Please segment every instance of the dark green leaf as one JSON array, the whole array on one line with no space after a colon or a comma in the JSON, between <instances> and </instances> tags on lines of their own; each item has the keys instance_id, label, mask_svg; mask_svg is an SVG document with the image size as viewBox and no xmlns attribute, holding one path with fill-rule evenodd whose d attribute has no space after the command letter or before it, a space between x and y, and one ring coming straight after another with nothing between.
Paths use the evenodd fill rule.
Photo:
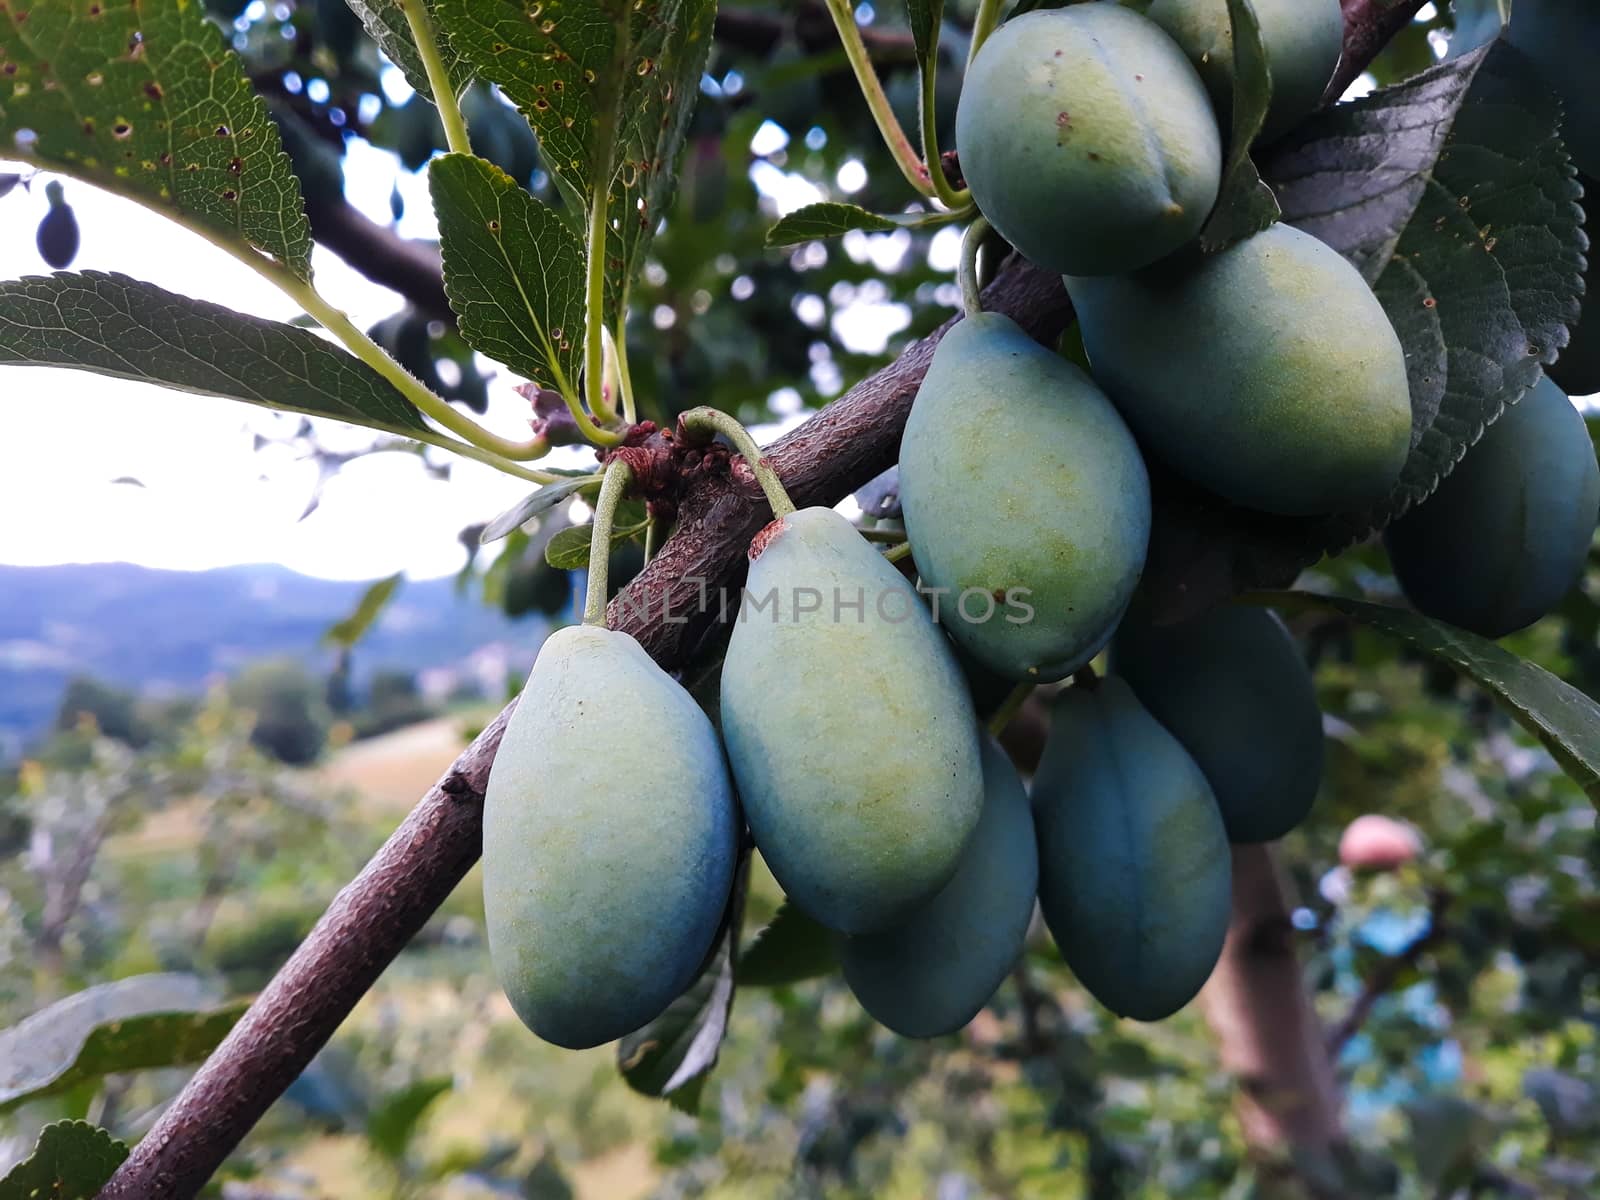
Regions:
<instances>
[{"instance_id":1,"label":"dark green leaf","mask_svg":"<svg viewBox=\"0 0 1600 1200\"><path fill-rule=\"evenodd\" d=\"M1219 198L1201 234L1202 248L1209 252L1219 251L1272 225L1279 217L1279 206L1271 190L1262 182L1249 153L1266 117L1272 97L1272 85L1259 21L1251 0L1227 0L1234 57L1232 123Z\"/></svg>"},{"instance_id":2,"label":"dark green leaf","mask_svg":"<svg viewBox=\"0 0 1600 1200\"><path fill-rule=\"evenodd\" d=\"M1394 637L1456 669L1488 692L1549 750L1562 770L1600 807L1600 704L1542 668L1481 637L1411 611L1343 598L1295 592L1259 594L1252 599L1285 610L1330 609Z\"/></svg>"},{"instance_id":3,"label":"dark green leaf","mask_svg":"<svg viewBox=\"0 0 1600 1200\"><path fill-rule=\"evenodd\" d=\"M183 974L155 974L130 977L73 994L28 1017L0 1034L0 1110L54 1087L72 1072L80 1079L88 1074L80 1068L92 1035L101 1030L115 1032L120 1025L150 1014L182 1014L188 1016L212 1010L218 1001L215 990L196 976Z\"/></svg>"},{"instance_id":4,"label":"dark green leaf","mask_svg":"<svg viewBox=\"0 0 1600 1200\"><path fill-rule=\"evenodd\" d=\"M423 62L419 54L400 0L345 0L349 7L361 20L368 33L388 58L397 65L413 89L431 100L432 91ZM455 51L446 32L435 21L434 38L447 74L458 96L465 91L471 79L471 70ZM432 9L437 6L430 0L427 6Z\"/></svg>"},{"instance_id":5,"label":"dark green leaf","mask_svg":"<svg viewBox=\"0 0 1600 1200\"><path fill-rule=\"evenodd\" d=\"M597 194L607 196L607 312L613 326L626 288L638 269L673 196L677 161L710 46L715 0L438 0L438 14L457 47L483 77L499 85L537 132L544 161L579 209L587 209Z\"/></svg>"},{"instance_id":6,"label":"dark green leaf","mask_svg":"<svg viewBox=\"0 0 1600 1200\"><path fill-rule=\"evenodd\" d=\"M704 1082L716 1064L735 994L736 947L747 889L749 861L747 855L741 859L723 926L709 959L698 979L655 1020L618 1041L618 1067L628 1085L643 1094L665 1098L676 1108L691 1114L697 1111Z\"/></svg>"},{"instance_id":7,"label":"dark green leaf","mask_svg":"<svg viewBox=\"0 0 1600 1200\"><path fill-rule=\"evenodd\" d=\"M1405 349L1413 414L1413 449L1392 495L1371 511L1297 520L1245 512L1170 479L1157 479L1157 513L1144 586L1168 617L1195 611L1234 591L1288 585L1300 569L1384 526L1430 494L1495 418L1537 381L1541 362L1554 358L1579 307L1581 244L1579 193L1557 133L1560 109L1521 57L1498 41L1398 85L1309 119L1264 166L1290 222L1328 243L1357 265L1373 286Z\"/></svg>"},{"instance_id":8,"label":"dark green leaf","mask_svg":"<svg viewBox=\"0 0 1600 1200\"><path fill-rule=\"evenodd\" d=\"M773 247L792 245L841 235L852 230L872 232L889 232L899 227L899 223L889 217L878 215L852 204L833 202L821 202L802 207L782 218L766 233L766 244Z\"/></svg>"},{"instance_id":9,"label":"dark green leaf","mask_svg":"<svg viewBox=\"0 0 1600 1200\"><path fill-rule=\"evenodd\" d=\"M298 187L274 126L241 67L200 4L127 0L12 0L0 25L0 61L6 65L0 100L0 143L8 156L85 179L230 239L240 240L283 263L301 279L309 279L311 242Z\"/></svg>"},{"instance_id":10,"label":"dark green leaf","mask_svg":"<svg viewBox=\"0 0 1600 1200\"><path fill-rule=\"evenodd\" d=\"M484 528L479 538L479 544L488 544L503 538L536 516L548 510L584 488L592 486L598 482L597 477L590 477L562 480L542 487L499 515Z\"/></svg>"},{"instance_id":11,"label":"dark green leaf","mask_svg":"<svg viewBox=\"0 0 1600 1200\"><path fill-rule=\"evenodd\" d=\"M359 643L393 598L404 581L403 571L373 583L365 590L351 614L328 629L323 641L349 649Z\"/></svg>"},{"instance_id":12,"label":"dark green leaf","mask_svg":"<svg viewBox=\"0 0 1600 1200\"><path fill-rule=\"evenodd\" d=\"M473 156L452 154L434 159L429 172L430 188L438 214L446 291L463 337L474 349L506 365L523 377L566 392L576 387L584 344L584 247L563 220L494 165Z\"/></svg>"},{"instance_id":13,"label":"dark green leaf","mask_svg":"<svg viewBox=\"0 0 1600 1200\"><path fill-rule=\"evenodd\" d=\"M738 980L742 986L778 986L792 984L830 973L837 967L834 935L787 901L739 957Z\"/></svg>"},{"instance_id":14,"label":"dark green leaf","mask_svg":"<svg viewBox=\"0 0 1600 1200\"><path fill-rule=\"evenodd\" d=\"M545 560L551 566L561 570L582 570L588 568L593 529L592 523L563 529L555 534L545 546ZM609 543L613 548L641 533L644 527L643 523L626 526L613 526Z\"/></svg>"},{"instance_id":15,"label":"dark green leaf","mask_svg":"<svg viewBox=\"0 0 1600 1200\"><path fill-rule=\"evenodd\" d=\"M366 1122L366 1138L378 1152L391 1161L399 1161L404 1158L417 1126L431 1105L453 1086L452 1078L445 1076L419 1080L383 1098L371 1111Z\"/></svg>"},{"instance_id":16,"label":"dark green leaf","mask_svg":"<svg viewBox=\"0 0 1600 1200\"><path fill-rule=\"evenodd\" d=\"M119 274L86 272L0 282L0 364L70 367L283 410L333 418L407 436L427 429L419 413L391 384L359 360L307 330L233 312L221 306L181 296Z\"/></svg>"},{"instance_id":17,"label":"dark green leaf","mask_svg":"<svg viewBox=\"0 0 1600 1200\"><path fill-rule=\"evenodd\" d=\"M92 1200L128 1155L128 1147L103 1130L81 1121L61 1121L44 1126L30 1156L13 1167L0 1182L0 1200Z\"/></svg>"}]
</instances>

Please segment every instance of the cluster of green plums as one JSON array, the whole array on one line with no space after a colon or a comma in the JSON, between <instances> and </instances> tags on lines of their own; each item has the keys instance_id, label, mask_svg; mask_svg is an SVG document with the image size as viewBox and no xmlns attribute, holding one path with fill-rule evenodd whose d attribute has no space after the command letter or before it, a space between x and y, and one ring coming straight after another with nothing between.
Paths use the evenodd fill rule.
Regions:
<instances>
[{"instance_id":1,"label":"cluster of green plums","mask_svg":"<svg viewBox=\"0 0 1600 1200\"><path fill-rule=\"evenodd\" d=\"M833 509L781 513L751 544L748 581L722 664L718 726L628 635L589 625L560 630L546 641L502 741L487 789L483 881L491 955L514 1010L542 1038L569 1047L595 1046L645 1026L697 977L724 922L744 828L793 905L836 934L845 978L869 1013L908 1037L950 1033L977 1014L1019 958L1036 907L1080 982L1115 1013L1155 1021L1188 1003L1215 967L1230 922L1230 844L1276 840L1304 819L1322 777L1322 721L1309 672L1285 626L1264 609L1232 605L1176 625L1156 625L1135 599L1150 537L1152 501L1145 456L1242 507L1293 516L1367 510L1390 495L1412 445L1405 353L1360 273L1312 236L1279 225L1210 256L1193 244L1217 197L1232 80L1226 0L1155 0L1147 17L1106 2L1028 13L1006 23L979 49L961 95L956 128L964 177L995 229L1037 264L1064 274L1094 377L992 313L969 314L941 340L902 435L899 493L918 586ZM1417 607L1496 637L1551 608L1580 572L1600 503L1600 476L1580 416L1553 384L1543 383L1496 424L1437 495L1388 533L1397 573ZM1341 53L1339 0L1255 0L1275 86L1268 136L1287 130L1316 105ZM1077 675L1053 700L1050 735L1030 787L979 722L974 687L1056 683ZM1109 648L1107 674L1083 669Z\"/></svg>"}]
</instances>

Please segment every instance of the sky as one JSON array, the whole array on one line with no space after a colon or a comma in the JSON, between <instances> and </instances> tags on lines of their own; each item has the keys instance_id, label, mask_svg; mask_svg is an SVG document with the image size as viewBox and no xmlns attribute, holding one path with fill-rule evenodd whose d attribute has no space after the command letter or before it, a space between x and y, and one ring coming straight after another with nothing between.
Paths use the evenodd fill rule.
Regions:
<instances>
[{"instance_id":1,"label":"sky","mask_svg":"<svg viewBox=\"0 0 1600 1200\"><path fill-rule=\"evenodd\" d=\"M0 371L0 400L5 401L0 506L0 563L19 565L113 561L184 570L273 561L303 573L332 579L370 579L401 571L416 579L451 574L464 563L459 530L491 518L527 494L529 484L467 460L455 459L450 481L434 480L410 455L387 454L356 460L328 483L316 511L300 522L317 470L281 445L255 450L255 435L283 437L300 421L247 405L69 370L9 366ZM299 311L283 294L225 253L142 207L69 178L62 180L83 236L73 268L115 271L265 318L289 320ZM355 139L345 157L348 200L377 221L390 222L390 189L397 184L407 204L398 231L406 237L437 237L424 174L406 172L391 154ZM0 199L0 279L47 273L32 234L47 207L42 173ZM330 252L319 249L313 259L317 288L364 328L402 307L399 296L367 280ZM770 122L755 135L752 177L776 216L825 197L814 184L777 166L788 135ZM878 301L867 287L837 318L849 326L851 349L876 352L910 320L902 306ZM526 404L510 390L518 380L502 371L490 387L490 409L480 420L499 434L526 438ZM846 252L891 267L910 247L910 235L853 235ZM763 443L798 418L799 397L773 396L774 423L752 431ZM331 450L364 445L368 435L330 421L318 421L319 439ZM592 466L592 451L561 447L539 465ZM929 257L953 271L959 235L944 230ZM854 192L865 184L865 171L853 160L840 172L839 189ZM836 378L818 385L834 391L846 382ZM0 160L0 172L26 170Z\"/></svg>"}]
</instances>

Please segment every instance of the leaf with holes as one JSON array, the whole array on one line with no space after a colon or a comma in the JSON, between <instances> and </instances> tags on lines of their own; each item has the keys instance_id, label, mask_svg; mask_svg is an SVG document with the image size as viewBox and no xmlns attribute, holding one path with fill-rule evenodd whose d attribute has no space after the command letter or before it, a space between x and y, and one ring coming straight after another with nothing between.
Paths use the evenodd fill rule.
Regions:
<instances>
[{"instance_id":1,"label":"leaf with holes","mask_svg":"<svg viewBox=\"0 0 1600 1200\"><path fill-rule=\"evenodd\" d=\"M605 196L607 223L605 271L608 321L614 327L624 294L672 200L677 161L710 46L715 0L438 0L437 13L455 45L480 76L497 84L529 121L539 138L543 159L574 206L589 211L596 195Z\"/></svg>"},{"instance_id":2,"label":"leaf with holes","mask_svg":"<svg viewBox=\"0 0 1600 1200\"><path fill-rule=\"evenodd\" d=\"M431 99L432 91L425 66L419 53L401 0L346 0L347 5L360 19L368 34L399 69L412 89ZM434 24L433 35L446 73L457 95L462 95L471 80L471 70L455 51L446 32Z\"/></svg>"},{"instance_id":3,"label":"leaf with holes","mask_svg":"<svg viewBox=\"0 0 1600 1200\"><path fill-rule=\"evenodd\" d=\"M104 1130L81 1121L60 1121L45 1126L41 1131L32 1153L12 1168L0 1181L0 1200L92 1200L127 1157L129 1148Z\"/></svg>"},{"instance_id":4,"label":"leaf with holes","mask_svg":"<svg viewBox=\"0 0 1600 1200\"><path fill-rule=\"evenodd\" d=\"M351 423L412 437L428 430L417 410L387 381L362 362L311 331L245 315L116 274L85 272L0 282L0 364L67 367Z\"/></svg>"},{"instance_id":5,"label":"leaf with holes","mask_svg":"<svg viewBox=\"0 0 1600 1200\"><path fill-rule=\"evenodd\" d=\"M1356 265L1373 286L1405 349L1413 415L1412 450L1395 491L1372 511L1302 519L1265 516L1235 508L1155 471L1157 506L1144 588L1163 616L1181 618L1239 590L1286 586L1302 568L1378 530L1428 496L1494 420L1536 382L1543 362L1554 359L1578 313L1583 242L1578 190L1557 132L1560 108L1519 54L1497 41L1395 86L1313 116L1261 166L1290 222L1328 243Z\"/></svg>"},{"instance_id":6,"label":"leaf with holes","mask_svg":"<svg viewBox=\"0 0 1600 1200\"><path fill-rule=\"evenodd\" d=\"M476 350L508 366L524 378L574 395L584 343L584 248L563 220L494 165L471 155L451 154L434 159L429 170L430 188L438 214L446 291L463 337Z\"/></svg>"},{"instance_id":7,"label":"leaf with holes","mask_svg":"<svg viewBox=\"0 0 1600 1200\"><path fill-rule=\"evenodd\" d=\"M773 247L792 245L838 236L853 230L872 232L891 232L903 224L891 217L872 213L858 206L836 202L821 202L802 207L781 218L766 234L766 245Z\"/></svg>"},{"instance_id":8,"label":"leaf with holes","mask_svg":"<svg viewBox=\"0 0 1600 1200\"><path fill-rule=\"evenodd\" d=\"M214 989L196 976L173 973L136 976L86 989L54 1003L0 1033L0 1110L42 1093L78 1069L94 1036L101 1031L113 1031L137 1018L155 1014L196 1014L213 1010L219 999ZM95 1052L104 1059L103 1047Z\"/></svg>"},{"instance_id":9,"label":"leaf with holes","mask_svg":"<svg viewBox=\"0 0 1600 1200\"><path fill-rule=\"evenodd\" d=\"M1213 253L1271 226L1279 217L1279 206L1271 190L1263 183L1250 155L1251 146L1263 125L1272 99L1272 86L1259 20L1250 0L1227 0L1231 41L1234 48L1232 123L1218 200L1201 233L1202 248Z\"/></svg>"},{"instance_id":10,"label":"leaf with holes","mask_svg":"<svg viewBox=\"0 0 1600 1200\"><path fill-rule=\"evenodd\" d=\"M134 199L229 242L241 242L281 262L302 280L309 278L311 241L299 190L275 126L202 4L157 0L10 0L0 11L0 155L81 178Z\"/></svg>"},{"instance_id":11,"label":"leaf with holes","mask_svg":"<svg viewBox=\"0 0 1600 1200\"><path fill-rule=\"evenodd\" d=\"M1324 609L1332 610L1395 638L1461 672L1488 692L1549 751L1563 771L1600 807L1600 704L1547 671L1491 641L1416 612L1339 597L1294 592L1256 594L1251 600L1290 612Z\"/></svg>"}]
</instances>

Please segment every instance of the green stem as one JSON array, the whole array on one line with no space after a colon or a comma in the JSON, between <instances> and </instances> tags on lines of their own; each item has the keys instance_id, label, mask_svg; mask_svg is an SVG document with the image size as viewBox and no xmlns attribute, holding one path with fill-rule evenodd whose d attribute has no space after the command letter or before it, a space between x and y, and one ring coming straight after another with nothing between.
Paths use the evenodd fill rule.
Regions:
<instances>
[{"instance_id":1,"label":"green stem","mask_svg":"<svg viewBox=\"0 0 1600 1200\"><path fill-rule=\"evenodd\" d=\"M905 534L903 529L889 529L870 527L858 527L858 531L865 540L882 543L897 544L905 540Z\"/></svg>"},{"instance_id":2,"label":"green stem","mask_svg":"<svg viewBox=\"0 0 1600 1200\"><path fill-rule=\"evenodd\" d=\"M931 179L894 113L860 35L849 0L826 0L826 5L837 30L850 65L880 133L904 177L918 193L926 196L934 194Z\"/></svg>"},{"instance_id":3,"label":"green stem","mask_svg":"<svg viewBox=\"0 0 1600 1200\"><path fill-rule=\"evenodd\" d=\"M982 312L981 290L978 280L977 262L979 248L990 227L988 221L980 216L969 225L963 237L958 268L958 280L965 314L970 317Z\"/></svg>"},{"instance_id":4,"label":"green stem","mask_svg":"<svg viewBox=\"0 0 1600 1200\"><path fill-rule=\"evenodd\" d=\"M432 21L424 0L402 0L402 5L412 36L425 70L436 107L443 125L449 151L466 155L472 153L466 122L439 52Z\"/></svg>"},{"instance_id":5,"label":"green stem","mask_svg":"<svg viewBox=\"0 0 1600 1200\"><path fill-rule=\"evenodd\" d=\"M644 561L647 565L654 556L657 546L659 520L654 516L650 516L646 523L643 554Z\"/></svg>"},{"instance_id":6,"label":"green stem","mask_svg":"<svg viewBox=\"0 0 1600 1200\"><path fill-rule=\"evenodd\" d=\"M614 343L608 329L602 326L602 355L603 385L599 393L600 408L594 413L596 420L603 424L614 422L617 416L613 398L619 390L617 366Z\"/></svg>"},{"instance_id":7,"label":"green stem","mask_svg":"<svg viewBox=\"0 0 1600 1200\"><path fill-rule=\"evenodd\" d=\"M582 624L605 628L611 534L617 506L632 477L631 468L620 459L613 459L606 469L594 511L587 585Z\"/></svg>"},{"instance_id":8,"label":"green stem","mask_svg":"<svg viewBox=\"0 0 1600 1200\"><path fill-rule=\"evenodd\" d=\"M515 461L527 461L540 457L549 450L548 442L542 437L519 443L489 432L434 394L356 326L343 311L329 303L312 285L281 271L269 273L276 283L355 355L387 380L421 412L458 437L499 457Z\"/></svg>"},{"instance_id":9,"label":"green stem","mask_svg":"<svg viewBox=\"0 0 1600 1200\"><path fill-rule=\"evenodd\" d=\"M515 477L539 484L549 484L567 477L556 473L525 467L474 445L447 437L430 430L426 434L420 433L413 434L413 439L482 463Z\"/></svg>"},{"instance_id":10,"label":"green stem","mask_svg":"<svg viewBox=\"0 0 1600 1200\"><path fill-rule=\"evenodd\" d=\"M991 734L998 738L1004 731L1036 688L1036 684L1029 682L1020 682L1010 693L991 717L987 727Z\"/></svg>"},{"instance_id":11,"label":"green stem","mask_svg":"<svg viewBox=\"0 0 1600 1200\"><path fill-rule=\"evenodd\" d=\"M974 20L969 46L969 52L966 69L966 73L970 74L972 64L980 48L997 26L1003 0L980 0Z\"/></svg>"},{"instance_id":12,"label":"green stem","mask_svg":"<svg viewBox=\"0 0 1600 1200\"><path fill-rule=\"evenodd\" d=\"M630 427L637 423L637 413L630 373L626 337L627 294L625 290L622 302L619 307L618 326L613 339L615 348L622 408L624 420Z\"/></svg>"},{"instance_id":13,"label":"green stem","mask_svg":"<svg viewBox=\"0 0 1600 1200\"><path fill-rule=\"evenodd\" d=\"M937 58L937 53L920 67L921 85L919 108L923 156L934 193L941 202L951 209L961 209L969 205L971 200L970 191L963 189L959 191L953 188L944 172L938 144L936 98Z\"/></svg>"},{"instance_id":14,"label":"green stem","mask_svg":"<svg viewBox=\"0 0 1600 1200\"><path fill-rule=\"evenodd\" d=\"M749 433L736 419L714 408L699 407L685 412L678 419L685 429L725 435L740 454L744 456L767 499L775 517L779 518L792 514L796 510L781 481Z\"/></svg>"},{"instance_id":15,"label":"green stem","mask_svg":"<svg viewBox=\"0 0 1600 1200\"><path fill-rule=\"evenodd\" d=\"M885 552L884 556L890 563L897 563L912 553L912 547L909 541L902 541Z\"/></svg>"}]
</instances>

